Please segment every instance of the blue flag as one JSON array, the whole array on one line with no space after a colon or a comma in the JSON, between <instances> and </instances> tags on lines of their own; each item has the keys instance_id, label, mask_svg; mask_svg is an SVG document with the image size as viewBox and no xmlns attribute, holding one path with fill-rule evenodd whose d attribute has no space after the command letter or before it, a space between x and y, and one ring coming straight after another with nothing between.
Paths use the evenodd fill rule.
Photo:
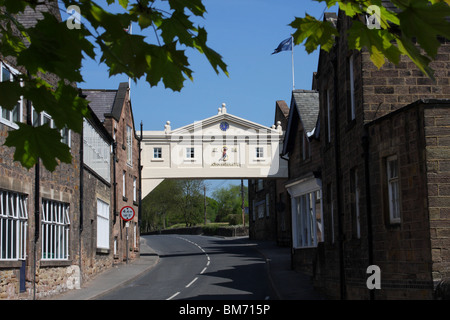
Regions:
<instances>
[{"instance_id":1,"label":"blue flag","mask_svg":"<svg viewBox=\"0 0 450 320\"><path fill-rule=\"evenodd\" d=\"M291 51L292 49L292 37L289 37L289 38L282 41L274 51L272 54L278 53L282 51Z\"/></svg>"}]
</instances>

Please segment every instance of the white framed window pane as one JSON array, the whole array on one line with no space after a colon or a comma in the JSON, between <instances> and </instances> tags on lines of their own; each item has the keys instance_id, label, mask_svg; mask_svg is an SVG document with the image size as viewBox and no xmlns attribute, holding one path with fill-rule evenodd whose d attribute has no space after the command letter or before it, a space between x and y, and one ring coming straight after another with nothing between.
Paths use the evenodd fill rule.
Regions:
<instances>
[{"instance_id":1,"label":"white framed window pane","mask_svg":"<svg viewBox=\"0 0 450 320\"><path fill-rule=\"evenodd\" d=\"M70 226L69 213L69 204L50 200L42 199L42 218L41 222L42 234L41 232L42 239L41 244L42 260L67 260L69 257L69 230Z\"/></svg>"},{"instance_id":2,"label":"white framed window pane","mask_svg":"<svg viewBox=\"0 0 450 320\"><path fill-rule=\"evenodd\" d=\"M97 247L104 249L109 249L109 237L110 231L109 224L109 204L97 198Z\"/></svg>"},{"instance_id":3,"label":"white framed window pane","mask_svg":"<svg viewBox=\"0 0 450 320\"><path fill-rule=\"evenodd\" d=\"M27 221L28 217L26 208L28 196L17 193L0 189L0 260L10 260L14 261L26 259L27 227Z\"/></svg>"}]
</instances>

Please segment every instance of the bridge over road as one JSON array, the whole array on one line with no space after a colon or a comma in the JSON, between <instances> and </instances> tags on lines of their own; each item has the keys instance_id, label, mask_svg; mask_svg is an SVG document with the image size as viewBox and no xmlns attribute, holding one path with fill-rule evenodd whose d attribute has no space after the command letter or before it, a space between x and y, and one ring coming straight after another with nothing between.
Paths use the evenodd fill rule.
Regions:
<instances>
[{"instance_id":1,"label":"bridge over road","mask_svg":"<svg viewBox=\"0 0 450 320\"><path fill-rule=\"evenodd\" d=\"M267 127L233 115L227 112L226 104L222 104L216 115L193 123L177 129L172 129L169 120L162 131L143 131L141 144L142 152L142 196L144 197L164 179L250 179L273 178L286 178L288 174L287 163L285 159L280 158L284 134L283 129L279 123L271 127Z\"/></svg>"}]
</instances>

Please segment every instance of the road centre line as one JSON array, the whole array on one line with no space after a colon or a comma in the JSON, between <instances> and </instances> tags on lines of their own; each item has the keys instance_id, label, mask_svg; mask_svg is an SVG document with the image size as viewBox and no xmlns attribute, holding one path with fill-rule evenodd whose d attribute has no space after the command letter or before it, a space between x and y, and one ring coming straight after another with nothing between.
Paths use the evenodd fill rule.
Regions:
<instances>
[{"instance_id":1,"label":"road centre line","mask_svg":"<svg viewBox=\"0 0 450 320\"><path fill-rule=\"evenodd\" d=\"M185 286L187 288L191 286L198 278L199 277L197 277L193 279L190 283Z\"/></svg>"},{"instance_id":2,"label":"road centre line","mask_svg":"<svg viewBox=\"0 0 450 320\"><path fill-rule=\"evenodd\" d=\"M177 295L181 293L179 292L176 293L170 297L165 300L170 300L177 296Z\"/></svg>"},{"instance_id":3,"label":"road centre line","mask_svg":"<svg viewBox=\"0 0 450 320\"><path fill-rule=\"evenodd\" d=\"M210 258L208 254L206 252L201 246L194 242L182 237L175 237L177 238L188 242L196 246L204 253L207 258L207 263L206 265L200 273L201 274L203 274L206 270L210 263ZM191 286L194 282L198 280L198 277L195 277L190 283L185 286L187 288ZM177 292L165 300L170 300L180 294L180 292Z\"/></svg>"}]
</instances>

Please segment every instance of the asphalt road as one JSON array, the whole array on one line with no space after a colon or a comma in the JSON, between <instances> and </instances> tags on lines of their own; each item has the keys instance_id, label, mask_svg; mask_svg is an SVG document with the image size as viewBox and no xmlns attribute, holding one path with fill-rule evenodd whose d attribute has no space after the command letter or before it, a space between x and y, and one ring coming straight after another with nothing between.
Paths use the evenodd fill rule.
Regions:
<instances>
[{"instance_id":1,"label":"asphalt road","mask_svg":"<svg viewBox=\"0 0 450 320\"><path fill-rule=\"evenodd\" d=\"M238 239L229 239L192 235L152 235L147 238L149 245L161 256L158 264L148 272L133 282L101 297L105 300L192 300L254 300L270 299L270 288L265 261L252 244L242 242Z\"/></svg>"}]
</instances>

